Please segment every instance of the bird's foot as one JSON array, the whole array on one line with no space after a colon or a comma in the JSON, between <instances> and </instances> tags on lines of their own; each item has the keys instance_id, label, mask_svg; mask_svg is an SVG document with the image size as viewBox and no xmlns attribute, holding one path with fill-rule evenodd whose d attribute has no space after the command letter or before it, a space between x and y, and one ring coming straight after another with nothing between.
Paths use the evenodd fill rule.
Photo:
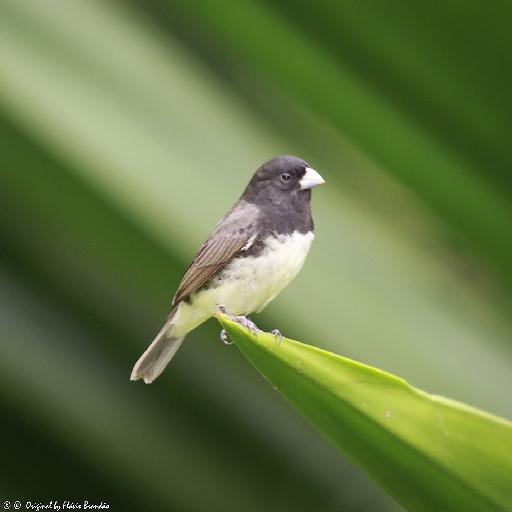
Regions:
<instances>
[{"instance_id":1,"label":"bird's foot","mask_svg":"<svg viewBox=\"0 0 512 512\"><path fill-rule=\"evenodd\" d=\"M283 337L281 333L278 329L273 329L271 332L271 334L275 335L277 340L278 345L282 345L281 344Z\"/></svg>"},{"instance_id":2,"label":"bird's foot","mask_svg":"<svg viewBox=\"0 0 512 512\"><path fill-rule=\"evenodd\" d=\"M225 345L229 345L233 344L233 342L230 337L226 330L222 329L220 335L220 339Z\"/></svg>"},{"instance_id":3,"label":"bird's foot","mask_svg":"<svg viewBox=\"0 0 512 512\"><path fill-rule=\"evenodd\" d=\"M217 305L218 311L228 316L229 319L239 324L248 329L255 334L261 332L255 323L247 317L242 315L238 316L230 315L227 311L224 305ZM223 343L227 345L231 345L233 343L228 333L223 329L220 334L220 338Z\"/></svg>"},{"instance_id":4,"label":"bird's foot","mask_svg":"<svg viewBox=\"0 0 512 512\"><path fill-rule=\"evenodd\" d=\"M247 317L242 315L238 316L230 315L227 311L225 306L221 304L217 305L217 310L221 313L226 315L233 321L247 328L255 333L261 332L254 322Z\"/></svg>"},{"instance_id":5,"label":"bird's foot","mask_svg":"<svg viewBox=\"0 0 512 512\"><path fill-rule=\"evenodd\" d=\"M261 332L260 330L254 322L247 317L242 315L240 316L231 316L230 318L234 321L250 330L251 331L256 334L257 333Z\"/></svg>"}]
</instances>

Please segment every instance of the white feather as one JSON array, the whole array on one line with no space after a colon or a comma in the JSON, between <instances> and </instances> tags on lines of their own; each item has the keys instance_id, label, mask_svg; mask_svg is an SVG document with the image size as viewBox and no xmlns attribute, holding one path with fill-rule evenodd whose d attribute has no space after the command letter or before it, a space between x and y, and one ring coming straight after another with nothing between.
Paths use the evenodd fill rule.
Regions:
<instances>
[{"instance_id":1,"label":"white feather","mask_svg":"<svg viewBox=\"0 0 512 512\"><path fill-rule=\"evenodd\" d=\"M302 234L296 231L290 235L278 235L268 237L264 242L264 248L258 256L248 256L244 258L238 258L229 263L222 272L222 284L212 283L211 287L196 294L192 299L191 303L181 302L173 322L174 326L173 333L176 336L184 335L213 315L217 310L218 305L224 305L228 313L234 315L244 315L260 311L284 289L297 274L303 265L314 237L313 233Z\"/></svg>"}]
</instances>

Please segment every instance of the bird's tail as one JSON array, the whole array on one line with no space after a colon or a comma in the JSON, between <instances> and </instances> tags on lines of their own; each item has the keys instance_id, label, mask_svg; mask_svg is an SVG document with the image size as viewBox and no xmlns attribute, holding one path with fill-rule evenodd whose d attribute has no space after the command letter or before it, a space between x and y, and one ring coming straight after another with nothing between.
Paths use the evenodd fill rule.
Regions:
<instances>
[{"instance_id":1,"label":"bird's tail","mask_svg":"<svg viewBox=\"0 0 512 512\"><path fill-rule=\"evenodd\" d=\"M172 336L172 329L173 311L169 318L150 345L136 363L132 371L130 379L134 381L142 378L146 384L152 383L163 371L178 350L186 336Z\"/></svg>"}]
</instances>

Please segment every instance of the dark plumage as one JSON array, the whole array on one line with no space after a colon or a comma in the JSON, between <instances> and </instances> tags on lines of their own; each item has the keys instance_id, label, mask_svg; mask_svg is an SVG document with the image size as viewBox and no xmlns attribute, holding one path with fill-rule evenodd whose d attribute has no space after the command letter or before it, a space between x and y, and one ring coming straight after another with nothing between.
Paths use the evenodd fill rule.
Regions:
<instances>
[{"instance_id":1,"label":"dark plumage","mask_svg":"<svg viewBox=\"0 0 512 512\"><path fill-rule=\"evenodd\" d=\"M292 156L277 157L262 165L255 173L241 197L242 200L259 205L262 212L260 238L264 239L266 235L273 233L281 234L296 231L303 233L315 230L310 207L311 189L298 190L298 184L305 174L308 164L302 160ZM282 169L287 169L291 177L286 183L279 179Z\"/></svg>"},{"instance_id":2,"label":"dark plumage","mask_svg":"<svg viewBox=\"0 0 512 512\"><path fill-rule=\"evenodd\" d=\"M270 160L257 169L239 200L218 224L200 248L183 278L172 302L172 308L167 321L150 346L135 365L131 377L133 381L142 378L148 383L153 381L163 370L181 344L186 334L215 313L219 305L223 305L229 314L244 315L260 311L290 282L302 266L312 240L314 227L310 208L311 188L324 182L321 176L304 161L294 156L280 156Z\"/></svg>"}]
</instances>

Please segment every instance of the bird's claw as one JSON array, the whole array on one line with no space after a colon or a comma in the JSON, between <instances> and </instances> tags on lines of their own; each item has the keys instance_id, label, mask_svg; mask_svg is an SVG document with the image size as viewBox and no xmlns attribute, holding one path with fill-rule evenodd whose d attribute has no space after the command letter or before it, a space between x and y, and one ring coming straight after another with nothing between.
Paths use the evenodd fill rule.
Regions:
<instances>
[{"instance_id":1,"label":"bird's claw","mask_svg":"<svg viewBox=\"0 0 512 512\"><path fill-rule=\"evenodd\" d=\"M254 322L248 318L244 316L234 316L229 318L236 322L245 327L251 331L256 334L256 333L261 332L260 330Z\"/></svg>"},{"instance_id":2,"label":"bird's claw","mask_svg":"<svg viewBox=\"0 0 512 512\"><path fill-rule=\"evenodd\" d=\"M221 304L217 305L217 310L223 314L227 315L229 319L239 324L248 329L255 334L261 332L254 322L245 316L234 316L227 313L225 306ZM227 332L223 328L220 334L220 338L223 343L227 345L231 345L233 343Z\"/></svg>"},{"instance_id":3,"label":"bird's claw","mask_svg":"<svg viewBox=\"0 0 512 512\"><path fill-rule=\"evenodd\" d=\"M222 329L220 335L220 339L225 345L229 345L233 344L233 342L225 329Z\"/></svg>"},{"instance_id":4,"label":"bird's claw","mask_svg":"<svg viewBox=\"0 0 512 512\"><path fill-rule=\"evenodd\" d=\"M281 333L278 329L273 329L271 332L272 334L276 336L277 341L278 345L282 345L281 344L283 337Z\"/></svg>"},{"instance_id":5,"label":"bird's claw","mask_svg":"<svg viewBox=\"0 0 512 512\"><path fill-rule=\"evenodd\" d=\"M242 315L238 316L230 315L227 311L225 306L221 304L217 305L217 310L223 314L227 315L231 320L245 327L255 333L261 332L254 322L247 317Z\"/></svg>"}]
</instances>

